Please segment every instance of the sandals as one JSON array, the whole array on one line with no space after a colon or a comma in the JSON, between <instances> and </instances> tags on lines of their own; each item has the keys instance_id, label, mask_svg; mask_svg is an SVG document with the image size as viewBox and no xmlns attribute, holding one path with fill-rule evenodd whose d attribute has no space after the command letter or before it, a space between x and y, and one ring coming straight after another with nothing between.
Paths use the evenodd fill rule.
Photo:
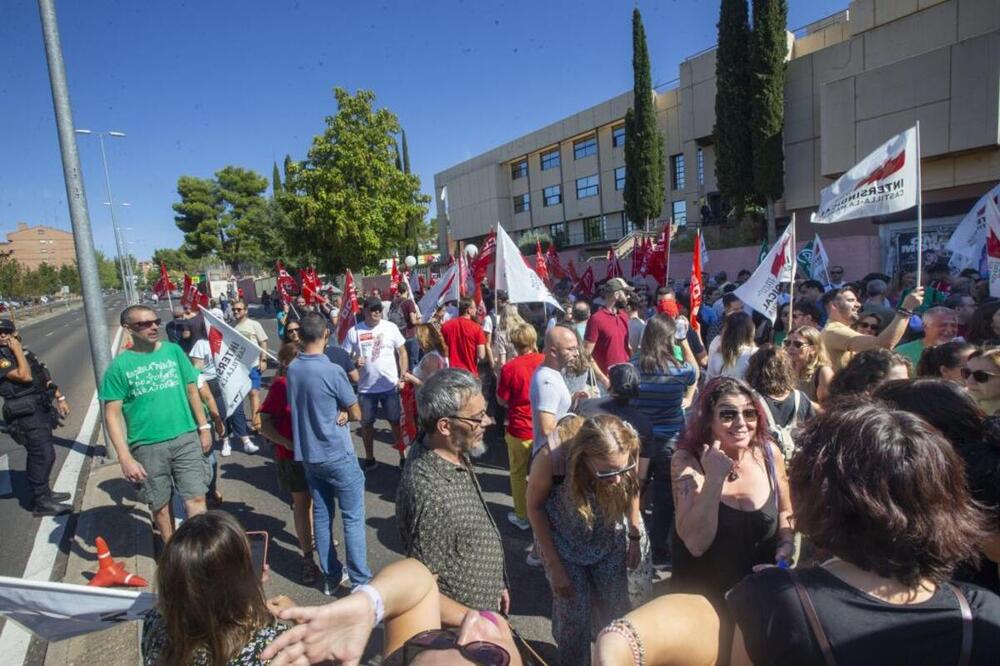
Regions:
<instances>
[{"instance_id":1,"label":"sandals","mask_svg":"<svg viewBox=\"0 0 1000 666\"><path fill-rule=\"evenodd\" d=\"M312 553L309 554L302 557L302 568L300 576L300 582L306 586L311 586L315 585L319 577L319 570L312 557Z\"/></svg>"}]
</instances>

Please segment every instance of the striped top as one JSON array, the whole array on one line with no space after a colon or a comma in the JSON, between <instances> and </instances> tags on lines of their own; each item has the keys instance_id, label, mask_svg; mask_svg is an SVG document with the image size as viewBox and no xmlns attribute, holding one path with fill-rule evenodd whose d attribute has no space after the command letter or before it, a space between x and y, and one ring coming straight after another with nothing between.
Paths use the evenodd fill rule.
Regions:
<instances>
[{"instance_id":1,"label":"striped top","mask_svg":"<svg viewBox=\"0 0 1000 666\"><path fill-rule=\"evenodd\" d=\"M633 357L632 362L640 371L640 387L638 395L630 401L630 405L648 417L651 422L655 439L662 443L673 439L683 431L685 416L682 406L685 390L696 382L696 373L690 364L683 362L676 366L670 366L665 372L645 373L639 367L638 359Z\"/></svg>"}]
</instances>

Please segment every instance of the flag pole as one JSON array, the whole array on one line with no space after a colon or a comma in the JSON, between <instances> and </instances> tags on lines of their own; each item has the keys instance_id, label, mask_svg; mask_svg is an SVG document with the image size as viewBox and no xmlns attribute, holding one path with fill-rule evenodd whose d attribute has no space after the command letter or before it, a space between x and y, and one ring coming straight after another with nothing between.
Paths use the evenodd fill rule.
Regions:
<instances>
[{"instance_id":1,"label":"flag pole","mask_svg":"<svg viewBox=\"0 0 1000 666\"><path fill-rule=\"evenodd\" d=\"M919 289L922 284L921 280L922 276L922 182L921 173L922 169L921 160L920 137L920 123L917 119L916 124L916 182L917 222L917 257L916 280L916 288Z\"/></svg>"},{"instance_id":2,"label":"flag pole","mask_svg":"<svg viewBox=\"0 0 1000 666\"><path fill-rule=\"evenodd\" d=\"M791 326L794 314L793 310L794 306L794 284L796 275L798 258L797 244L796 221L796 213L793 211L791 215L791 221L792 231L791 235L792 263L791 280L789 288L789 318L786 332L786 339L791 330ZM780 308L779 310L779 320L780 318Z\"/></svg>"},{"instance_id":3,"label":"flag pole","mask_svg":"<svg viewBox=\"0 0 1000 666\"><path fill-rule=\"evenodd\" d=\"M669 276L670 254L672 241L673 221L673 215L668 218L664 253L665 251L665 270L664 283L662 286L667 287L669 284Z\"/></svg>"}]
</instances>

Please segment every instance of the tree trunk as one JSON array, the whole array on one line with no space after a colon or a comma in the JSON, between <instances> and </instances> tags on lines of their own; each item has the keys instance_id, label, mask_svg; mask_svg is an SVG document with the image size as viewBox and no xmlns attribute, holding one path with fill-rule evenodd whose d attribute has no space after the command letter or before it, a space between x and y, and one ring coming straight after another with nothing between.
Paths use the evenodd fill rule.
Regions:
<instances>
[{"instance_id":1,"label":"tree trunk","mask_svg":"<svg viewBox=\"0 0 1000 666\"><path fill-rule=\"evenodd\" d=\"M773 246L776 239L775 205L774 200L769 198L768 197L766 206L767 216L767 237L769 246Z\"/></svg>"}]
</instances>

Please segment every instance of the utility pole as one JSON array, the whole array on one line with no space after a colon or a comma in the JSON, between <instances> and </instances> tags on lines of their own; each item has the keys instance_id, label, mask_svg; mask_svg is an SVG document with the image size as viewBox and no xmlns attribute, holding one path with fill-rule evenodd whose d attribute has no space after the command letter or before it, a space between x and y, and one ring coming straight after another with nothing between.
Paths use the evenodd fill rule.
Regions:
<instances>
[{"instance_id":1,"label":"utility pole","mask_svg":"<svg viewBox=\"0 0 1000 666\"><path fill-rule=\"evenodd\" d=\"M74 236L77 264L79 270L96 386L100 387L105 372L111 360L110 345L103 307L103 301L78 152L55 8L55 0L38 0L63 167L70 217ZM115 459L114 448L107 445L107 457Z\"/></svg>"}]
</instances>

